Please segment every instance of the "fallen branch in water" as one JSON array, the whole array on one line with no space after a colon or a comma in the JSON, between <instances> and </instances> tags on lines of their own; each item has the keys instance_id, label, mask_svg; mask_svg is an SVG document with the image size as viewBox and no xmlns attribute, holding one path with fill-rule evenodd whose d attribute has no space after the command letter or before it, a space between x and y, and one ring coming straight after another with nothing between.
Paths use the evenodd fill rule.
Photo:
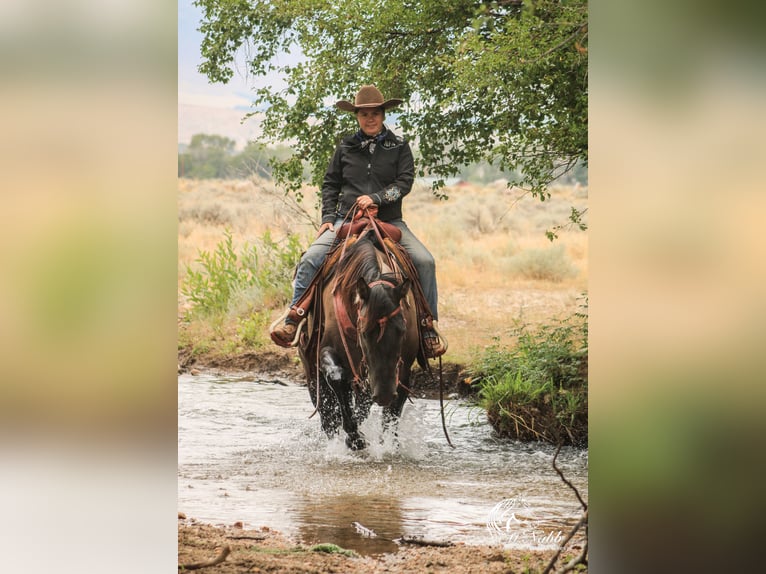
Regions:
<instances>
[{"instance_id":1,"label":"fallen branch in water","mask_svg":"<svg viewBox=\"0 0 766 574\"><path fill-rule=\"evenodd\" d=\"M362 535L363 537L370 538L374 538L378 535L372 530L364 526L358 522L352 522L352 524L355 528L358 534Z\"/></svg>"},{"instance_id":2,"label":"fallen branch in water","mask_svg":"<svg viewBox=\"0 0 766 574\"><path fill-rule=\"evenodd\" d=\"M207 567L214 566L221 563L224 562L231 551L230 545L225 545L222 549L218 556L210 560L203 562L179 565L179 569L184 570L195 570Z\"/></svg>"},{"instance_id":3,"label":"fallen branch in water","mask_svg":"<svg viewBox=\"0 0 766 574\"><path fill-rule=\"evenodd\" d=\"M579 520L559 546L558 549L547 565L542 574L549 574L552 570L561 553L566 545L581 527L585 527L585 541L582 551L579 556L568 562L562 570L557 574L563 574L572 570L579 564L587 565L587 559L588 543L587 539L588 507L584 501L576 487L567 479L562 472L556 465L556 460L562 447L560 443L553 458L552 465L554 469L562 480L569 488L573 490L583 509L583 513Z\"/></svg>"},{"instance_id":4,"label":"fallen branch in water","mask_svg":"<svg viewBox=\"0 0 766 574\"><path fill-rule=\"evenodd\" d=\"M453 546L453 543L448 541L438 541L428 540L418 537L410 537L404 536L395 539L391 539L379 537L377 533L358 522L353 522L351 523L355 528L357 533L366 538L375 538L396 543L397 545L406 544L424 546L447 547Z\"/></svg>"},{"instance_id":5,"label":"fallen branch in water","mask_svg":"<svg viewBox=\"0 0 766 574\"><path fill-rule=\"evenodd\" d=\"M446 541L438 541L428 540L420 538L414 537L402 537L393 541L399 544L407 544L423 546L450 547L454 545L452 542Z\"/></svg>"},{"instance_id":6,"label":"fallen branch in water","mask_svg":"<svg viewBox=\"0 0 766 574\"><path fill-rule=\"evenodd\" d=\"M245 535L241 536L227 536L228 539L235 540L249 540L262 541L267 539L267 537L265 536L252 536Z\"/></svg>"}]
</instances>

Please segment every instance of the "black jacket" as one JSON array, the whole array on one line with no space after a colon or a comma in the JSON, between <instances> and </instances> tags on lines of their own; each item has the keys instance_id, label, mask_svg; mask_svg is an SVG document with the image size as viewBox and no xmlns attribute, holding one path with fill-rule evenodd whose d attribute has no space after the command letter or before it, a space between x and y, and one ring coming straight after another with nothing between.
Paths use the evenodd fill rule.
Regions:
<instances>
[{"instance_id":1,"label":"black jacket","mask_svg":"<svg viewBox=\"0 0 766 574\"><path fill-rule=\"evenodd\" d=\"M334 222L337 217L344 217L360 195L370 195L379 207L378 217L385 222L402 217L401 204L403 199L411 190L414 179L414 160L409 144L386 128L383 134L377 137L373 144L365 143L356 135L346 136L337 147L324 178L322 189L322 223ZM375 145L371 154L370 145Z\"/></svg>"}]
</instances>

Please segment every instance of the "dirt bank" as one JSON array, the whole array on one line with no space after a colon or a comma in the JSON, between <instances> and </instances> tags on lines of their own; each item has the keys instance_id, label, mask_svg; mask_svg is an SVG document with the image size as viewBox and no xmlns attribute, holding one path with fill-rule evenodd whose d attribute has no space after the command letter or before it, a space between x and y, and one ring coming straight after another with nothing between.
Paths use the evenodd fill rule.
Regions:
<instances>
[{"instance_id":1,"label":"dirt bank","mask_svg":"<svg viewBox=\"0 0 766 574\"><path fill-rule=\"evenodd\" d=\"M332 545L332 541L314 541L301 545L266 527L249 531L237 526L215 526L197 523L194 519L179 518L178 535L178 549L179 571L186 571L181 565L197 565L219 557L223 548L228 546L230 551L223 561L216 565L204 567L205 574L235 574L273 572L307 573L397 573L420 574L430 572L492 573L525 573L542 572L554 552L519 551L503 550L502 547L457 545L445 547L405 545L396 553L371 556L348 555ZM559 560L559 568L567 560L580 551L580 547L571 547Z\"/></svg>"},{"instance_id":2,"label":"dirt bank","mask_svg":"<svg viewBox=\"0 0 766 574\"><path fill-rule=\"evenodd\" d=\"M213 352L207 353L194 352L191 347L184 347L178 350L178 374L189 373L194 375L201 373L232 374L247 373L264 375L270 378L287 378L300 383L305 383L304 371L298 360L297 350L289 349L282 349L275 346L271 349L259 350L226 355ZM450 362L443 362L441 371L445 390L445 397L456 392L460 396L467 396L476 390L470 385L470 377L464 365ZM439 398L439 368L438 361L434 360L431 363L432 374L425 372L416 365L413 371L411 390L417 398Z\"/></svg>"}]
</instances>

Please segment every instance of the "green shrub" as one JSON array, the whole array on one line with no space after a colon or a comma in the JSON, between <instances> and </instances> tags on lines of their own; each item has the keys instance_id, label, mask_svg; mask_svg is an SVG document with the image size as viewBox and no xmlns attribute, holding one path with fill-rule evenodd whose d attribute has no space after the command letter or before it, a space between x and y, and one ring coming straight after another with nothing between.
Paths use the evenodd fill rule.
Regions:
<instances>
[{"instance_id":1,"label":"green shrub","mask_svg":"<svg viewBox=\"0 0 766 574\"><path fill-rule=\"evenodd\" d=\"M518 330L518 345L514 348L489 347L479 359L473 370L478 377L480 406L486 410L489 419L497 433L525 440L543 440L555 443L579 444L587 440L587 314L582 312L554 326L544 326L532 334L523 327Z\"/></svg>"},{"instance_id":2,"label":"green shrub","mask_svg":"<svg viewBox=\"0 0 766 574\"><path fill-rule=\"evenodd\" d=\"M247 317L239 317L237 320L237 334L239 339L245 346L256 349L262 348L271 341L265 336L266 328L269 322L269 316L267 312L263 311L249 313Z\"/></svg>"},{"instance_id":3,"label":"green shrub","mask_svg":"<svg viewBox=\"0 0 766 574\"><path fill-rule=\"evenodd\" d=\"M221 315L227 312L232 304L243 299L249 300L249 307L276 306L288 303L292 293L290 282L301 253L301 244L297 235L289 235L284 243L274 241L268 231L253 245L245 244L238 253L234 246L231 231L226 228L223 239L212 252L201 251L194 266L187 266L187 274L181 290L193 304L193 313L204 316Z\"/></svg>"}]
</instances>

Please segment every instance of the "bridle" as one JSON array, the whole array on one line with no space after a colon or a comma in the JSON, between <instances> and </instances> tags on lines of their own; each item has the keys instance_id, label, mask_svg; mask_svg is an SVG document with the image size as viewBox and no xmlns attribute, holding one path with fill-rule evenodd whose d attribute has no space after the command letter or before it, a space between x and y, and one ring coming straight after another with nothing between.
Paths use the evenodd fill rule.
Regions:
<instances>
[{"instance_id":1,"label":"bridle","mask_svg":"<svg viewBox=\"0 0 766 574\"><path fill-rule=\"evenodd\" d=\"M380 327L380 333L376 342L380 342L383 336L388 320L396 316L402 312L401 301L392 312L380 318L376 321ZM362 314L360 305L357 312L359 325L358 330L360 335L364 332L366 333L369 329L367 325L367 319L366 315ZM377 280L368 284L368 287L371 288L377 285L386 285L392 288L397 286L389 281L383 280ZM406 319L403 315L403 319L406 327Z\"/></svg>"},{"instance_id":2,"label":"bridle","mask_svg":"<svg viewBox=\"0 0 766 574\"><path fill-rule=\"evenodd\" d=\"M357 343L362 355L361 365L366 366L367 361L361 339L363 334L369 330L367 323L367 316L362 313L362 308L360 301L357 313L358 320L357 335L358 339ZM382 339L389 320L394 317L402 313L403 308L400 300L395 309L388 314L376 320L380 330L376 343ZM400 382L399 374L403 361L400 347L397 358L395 377L396 383L396 387L402 386L409 392L411 391ZM392 282L380 279L367 284L370 289L377 285L386 285L392 288L397 287ZM402 314L402 319L406 330L406 316Z\"/></svg>"},{"instance_id":3,"label":"bridle","mask_svg":"<svg viewBox=\"0 0 766 574\"><path fill-rule=\"evenodd\" d=\"M362 336L370 330L367 321L367 315L362 312L362 303L360 300L357 305L357 323L354 327L357 335L357 345L362 355L360 365L366 368L367 360L362 343ZM342 343L354 378L353 382L354 388L361 388L362 380L353 360L343 327L339 329ZM380 342L383 336L389 320L402 313L402 309L401 300L393 311L375 320L381 329L376 342ZM336 316L343 315L348 316L339 296L334 296L333 301L335 308ZM395 284L386 280L380 279L367 283L370 289L378 285L385 285L395 289ZM402 386L399 379L399 371L402 364L401 349L399 349L396 371L396 386ZM406 328L406 317L402 314L402 318Z\"/></svg>"}]
</instances>

